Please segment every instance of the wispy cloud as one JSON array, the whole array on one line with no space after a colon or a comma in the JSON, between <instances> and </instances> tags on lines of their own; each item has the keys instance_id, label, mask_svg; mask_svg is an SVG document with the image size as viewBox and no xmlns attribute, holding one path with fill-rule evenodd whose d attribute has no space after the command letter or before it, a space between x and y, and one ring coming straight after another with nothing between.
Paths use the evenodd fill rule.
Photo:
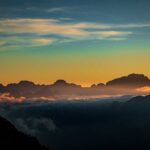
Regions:
<instances>
[{"instance_id":1,"label":"wispy cloud","mask_svg":"<svg viewBox=\"0 0 150 150\"><path fill-rule=\"evenodd\" d=\"M84 28L99 29L124 29L139 28L150 27L150 23L138 23L134 24L136 23L121 24L110 24L96 23L77 23L79 24L75 24L74 27L79 28Z\"/></svg>"},{"instance_id":2,"label":"wispy cloud","mask_svg":"<svg viewBox=\"0 0 150 150\"><path fill-rule=\"evenodd\" d=\"M15 36L11 36L13 37L8 37L2 38L6 41L0 41L0 44L1 48L8 47L15 47L13 46L17 47L21 47L19 46L24 47L28 47L39 46L50 45L52 44L57 40L53 38L43 38L31 37L33 38L29 37L25 38L24 36L19 37Z\"/></svg>"},{"instance_id":3,"label":"wispy cloud","mask_svg":"<svg viewBox=\"0 0 150 150\"><path fill-rule=\"evenodd\" d=\"M118 38L120 37L114 37L116 38L111 38L108 40L115 41L123 41L127 39L128 38L120 38L122 37Z\"/></svg>"},{"instance_id":4,"label":"wispy cloud","mask_svg":"<svg viewBox=\"0 0 150 150\"><path fill-rule=\"evenodd\" d=\"M120 31L102 31L94 33L95 34L105 38L114 37L115 37L118 36L116 37L120 36L124 36L132 34L132 32L128 32L124 31L126 32Z\"/></svg>"},{"instance_id":5,"label":"wispy cloud","mask_svg":"<svg viewBox=\"0 0 150 150\"><path fill-rule=\"evenodd\" d=\"M36 38L38 39L33 39L33 42L38 44L47 45L52 44L54 41L54 39L47 38L49 39L45 38Z\"/></svg>"},{"instance_id":6,"label":"wispy cloud","mask_svg":"<svg viewBox=\"0 0 150 150\"><path fill-rule=\"evenodd\" d=\"M28 45L27 43L31 43L29 45L48 45L53 44L55 40L53 38L54 35L58 37L57 41L61 43L64 41L70 41L68 42L83 40L91 39L104 40L104 39L113 41L126 40L132 33L133 35L133 31L128 31L126 30L131 30L133 28L141 28L150 27L150 24L119 24L113 24L91 23L82 22L74 23L64 23L64 21L57 19L4 19L0 20L0 32L4 34L15 34L15 36L19 35L19 38L15 37L12 41L16 40L14 42L10 42L15 45L15 43L18 44L16 45L23 44ZM4 44L8 43L8 37L0 41L0 45L4 45ZM34 34L34 37L24 38L24 34ZM45 38L44 36L48 34L50 38ZM123 31L122 30L122 29L127 29Z\"/></svg>"},{"instance_id":7,"label":"wispy cloud","mask_svg":"<svg viewBox=\"0 0 150 150\"><path fill-rule=\"evenodd\" d=\"M15 102L19 102L17 103L22 102L26 99L25 97L21 97L17 98L13 96L10 95L10 93L0 93L0 102L13 102L11 103Z\"/></svg>"}]
</instances>

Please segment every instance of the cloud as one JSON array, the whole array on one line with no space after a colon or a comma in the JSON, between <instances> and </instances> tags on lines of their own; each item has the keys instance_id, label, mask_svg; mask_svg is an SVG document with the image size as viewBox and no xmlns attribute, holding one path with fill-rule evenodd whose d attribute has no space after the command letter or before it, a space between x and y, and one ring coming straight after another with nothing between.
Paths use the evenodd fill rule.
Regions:
<instances>
[{"instance_id":1,"label":"cloud","mask_svg":"<svg viewBox=\"0 0 150 150\"><path fill-rule=\"evenodd\" d=\"M128 32L114 31L102 31L94 33L95 34L105 38L112 37L124 36L132 34L132 32Z\"/></svg>"},{"instance_id":2,"label":"cloud","mask_svg":"<svg viewBox=\"0 0 150 150\"><path fill-rule=\"evenodd\" d=\"M57 39L49 38L42 38L38 37L40 38L34 37L24 37L24 35L20 37L20 35L18 36L13 36L2 38L5 39L1 42L0 40L0 44L1 48L8 47L13 47L13 46L17 47L21 46L23 47L40 46L49 45L53 44L56 40Z\"/></svg>"},{"instance_id":3,"label":"cloud","mask_svg":"<svg viewBox=\"0 0 150 150\"><path fill-rule=\"evenodd\" d=\"M108 40L117 41L123 41L127 39L128 38L121 38L117 37L119 38L111 38Z\"/></svg>"},{"instance_id":4,"label":"cloud","mask_svg":"<svg viewBox=\"0 0 150 150\"><path fill-rule=\"evenodd\" d=\"M33 42L38 44L47 45L52 44L54 41L54 39L49 39L51 38L48 39L44 38L41 38L37 39L33 39Z\"/></svg>"},{"instance_id":5,"label":"cloud","mask_svg":"<svg viewBox=\"0 0 150 150\"><path fill-rule=\"evenodd\" d=\"M52 119L44 118L44 116L41 118L32 117L28 118L16 118L14 122L16 123L14 124L18 127L17 128L24 132L29 134L32 135L37 136L35 135L41 134L42 131L43 133L43 130L50 131L48 132L55 131L56 129L56 127Z\"/></svg>"},{"instance_id":6,"label":"cloud","mask_svg":"<svg viewBox=\"0 0 150 150\"><path fill-rule=\"evenodd\" d=\"M12 97L10 93L0 93L0 102L11 102L9 103L18 102L19 103L24 101L26 98L24 97L19 97L17 98L13 96Z\"/></svg>"},{"instance_id":7,"label":"cloud","mask_svg":"<svg viewBox=\"0 0 150 150\"><path fill-rule=\"evenodd\" d=\"M96 40L110 40L115 41L124 40L128 39L131 34L135 34L131 31L122 31L122 29L142 28L146 27L150 27L150 24L113 24L91 23L83 22L73 23L75 22L69 23L65 22L65 20L59 19L27 19L20 18L16 19L1 19L0 22L0 32L7 36L5 37L4 37L0 43L0 45L7 46L14 45L21 46L26 45L33 46L46 45L55 43L53 37L53 36L57 36L57 42L61 43L64 41L72 42L74 41L87 40L91 39ZM13 36L14 35L16 36L15 40L14 40L7 42L8 38L12 38L9 36ZM50 10L52 11L61 10L60 8L54 9L54 8ZM29 34L29 37L27 38L24 37L24 34ZM50 38L49 39L44 37L47 34ZM31 35L32 33L32 37L31 39ZM5 44L8 43L10 44Z\"/></svg>"},{"instance_id":8,"label":"cloud","mask_svg":"<svg viewBox=\"0 0 150 150\"><path fill-rule=\"evenodd\" d=\"M145 86L147 87L143 87L136 89L137 92L146 93L144 94L149 94L150 92L150 86Z\"/></svg>"},{"instance_id":9,"label":"cloud","mask_svg":"<svg viewBox=\"0 0 150 150\"><path fill-rule=\"evenodd\" d=\"M109 25L105 24L83 23L64 23L60 21L62 20L50 19L7 19L3 20L0 20L0 31L6 33L27 33L46 33L46 32L55 34L72 35L79 35L80 32L80 35L85 35L92 33L96 33L96 31L88 31L85 29L98 29L98 31L104 29L110 29L112 30L123 26L121 25ZM124 27L127 26L129 25L124 25Z\"/></svg>"},{"instance_id":10,"label":"cloud","mask_svg":"<svg viewBox=\"0 0 150 150\"><path fill-rule=\"evenodd\" d=\"M74 24L74 27L79 28L84 28L99 29L124 29L137 28L141 28L150 27L150 23L135 23L121 24L111 24L97 23L91 23L84 22L80 23Z\"/></svg>"},{"instance_id":11,"label":"cloud","mask_svg":"<svg viewBox=\"0 0 150 150\"><path fill-rule=\"evenodd\" d=\"M30 102L37 103L35 102L40 103L41 102L45 103L49 102L62 101L64 100L69 101L77 100L79 101L84 100L101 99L106 99L115 97L115 98L123 96L120 94L111 95L113 94L107 94L103 95L105 94L93 95L95 94L91 95L78 95L80 96L76 95L60 95L53 97L47 96L43 97L45 96L40 97L40 96L29 98L23 97L25 96L17 97L13 96L9 93L3 93L1 94L0 95L0 103L7 102L11 103L11 104L15 103L16 104L27 102L32 103Z\"/></svg>"}]
</instances>

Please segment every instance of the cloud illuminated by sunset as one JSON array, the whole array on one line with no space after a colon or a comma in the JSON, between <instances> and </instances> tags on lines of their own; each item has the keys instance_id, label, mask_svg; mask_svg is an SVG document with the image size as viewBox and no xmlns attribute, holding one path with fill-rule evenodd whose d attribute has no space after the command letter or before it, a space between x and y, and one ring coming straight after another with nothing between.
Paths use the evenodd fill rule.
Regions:
<instances>
[{"instance_id":1,"label":"cloud illuminated by sunset","mask_svg":"<svg viewBox=\"0 0 150 150\"><path fill-rule=\"evenodd\" d=\"M130 36L131 34L135 34L130 30L133 28L139 28L150 27L150 24L141 24L143 23L136 24L132 23L126 24L114 24L94 23L83 22L73 23L64 23L59 19L32 19L28 18L26 19L21 18L17 19L1 19L0 22L0 29L1 33L6 34L14 35L17 39L18 36L23 39L28 43L28 42L24 37L24 33L32 34L36 34L36 36L38 36L49 35L52 39L53 35L57 35L57 41L64 41L64 39L69 39L67 38L73 39L77 41L91 39L95 39L102 40L106 39L119 40L124 40ZM42 41L37 39L34 39L34 35L32 39L34 41L39 41L39 43L46 44L51 44L54 42L48 42L49 39L42 37ZM5 45L9 44L10 42L7 37L3 39L6 44ZM13 45L15 45L15 41L13 39L12 41ZM89 31L89 29L96 29L93 31ZM127 31L122 31L122 29L127 29ZM18 41L17 45L21 44Z\"/></svg>"},{"instance_id":2,"label":"cloud illuminated by sunset","mask_svg":"<svg viewBox=\"0 0 150 150\"><path fill-rule=\"evenodd\" d=\"M148 86L144 87L143 87L136 89L138 92L145 93L150 93L150 87Z\"/></svg>"}]
</instances>

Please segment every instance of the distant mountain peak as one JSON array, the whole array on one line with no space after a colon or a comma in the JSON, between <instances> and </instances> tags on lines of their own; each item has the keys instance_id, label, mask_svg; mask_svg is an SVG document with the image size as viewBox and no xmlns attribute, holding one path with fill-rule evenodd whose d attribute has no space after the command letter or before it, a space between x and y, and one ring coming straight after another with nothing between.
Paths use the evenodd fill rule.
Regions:
<instances>
[{"instance_id":1,"label":"distant mountain peak","mask_svg":"<svg viewBox=\"0 0 150 150\"><path fill-rule=\"evenodd\" d=\"M0 87L4 87L3 84L0 84Z\"/></svg>"},{"instance_id":2,"label":"distant mountain peak","mask_svg":"<svg viewBox=\"0 0 150 150\"><path fill-rule=\"evenodd\" d=\"M104 87L106 85L103 83L99 83L97 84L93 84L92 83L91 88L95 88Z\"/></svg>"},{"instance_id":3,"label":"distant mountain peak","mask_svg":"<svg viewBox=\"0 0 150 150\"><path fill-rule=\"evenodd\" d=\"M47 85L42 85L36 84L33 82L25 80L23 80L18 83L13 83L6 85L8 86L2 86L0 83L0 94L7 93L15 97L37 98L42 97L58 97L64 95L69 98L73 96L79 97L83 96L104 95L110 95L108 94L115 95L129 95L142 94L146 93L146 95L149 91L150 83L150 79L146 76L143 74L139 74L133 73L126 76L123 76L112 80L107 82L106 84L100 83L91 85L91 87L87 88L85 88L80 85L68 82L62 79L56 80L53 84Z\"/></svg>"},{"instance_id":4,"label":"distant mountain peak","mask_svg":"<svg viewBox=\"0 0 150 150\"><path fill-rule=\"evenodd\" d=\"M64 85L68 84L65 80L61 79L57 80L54 82L54 85Z\"/></svg>"},{"instance_id":5,"label":"distant mountain peak","mask_svg":"<svg viewBox=\"0 0 150 150\"><path fill-rule=\"evenodd\" d=\"M21 81L17 84L26 86L35 85L34 82L25 80L23 80Z\"/></svg>"},{"instance_id":6,"label":"distant mountain peak","mask_svg":"<svg viewBox=\"0 0 150 150\"><path fill-rule=\"evenodd\" d=\"M126 77L131 78L139 78L143 79L146 78L144 79L149 80L149 78L143 74L139 74L134 73L130 74Z\"/></svg>"},{"instance_id":7,"label":"distant mountain peak","mask_svg":"<svg viewBox=\"0 0 150 150\"><path fill-rule=\"evenodd\" d=\"M54 87L52 86L56 87L60 87L73 88L79 88L82 86L78 85L77 85L73 83L69 83L62 79L57 80L56 82L53 82L55 83L50 86Z\"/></svg>"},{"instance_id":8,"label":"distant mountain peak","mask_svg":"<svg viewBox=\"0 0 150 150\"><path fill-rule=\"evenodd\" d=\"M150 86L150 79L146 76L143 74L139 74L132 73L132 74L127 75L129 76L125 76L118 78L115 79L107 82L106 85L109 86L127 86L128 88L128 86L132 87L131 86L135 87Z\"/></svg>"},{"instance_id":9,"label":"distant mountain peak","mask_svg":"<svg viewBox=\"0 0 150 150\"><path fill-rule=\"evenodd\" d=\"M0 85L0 93L3 92L4 92L4 87L1 83Z\"/></svg>"}]
</instances>

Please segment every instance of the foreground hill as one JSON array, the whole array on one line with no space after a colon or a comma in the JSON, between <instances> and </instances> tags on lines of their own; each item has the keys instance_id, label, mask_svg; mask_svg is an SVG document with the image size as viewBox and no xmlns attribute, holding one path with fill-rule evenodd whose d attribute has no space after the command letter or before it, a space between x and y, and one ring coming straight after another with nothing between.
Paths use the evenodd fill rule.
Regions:
<instances>
[{"instance_id":1,"label":"foreground hill","mask_svg":"<svg viewBox=\"0 0 150 150\"><path fill-rule=\"evenodd\" d=\"M36 138L26 135L21 132L18 131L11 123L4 119L5 118L0 117L0 149L3 150L7 149L7 150L11 149L18 150L22 150L26 149L25 150L29 149L38 150L48 150L48 149L40 145L40 144Z\"/></svg>"}]
</instances>

